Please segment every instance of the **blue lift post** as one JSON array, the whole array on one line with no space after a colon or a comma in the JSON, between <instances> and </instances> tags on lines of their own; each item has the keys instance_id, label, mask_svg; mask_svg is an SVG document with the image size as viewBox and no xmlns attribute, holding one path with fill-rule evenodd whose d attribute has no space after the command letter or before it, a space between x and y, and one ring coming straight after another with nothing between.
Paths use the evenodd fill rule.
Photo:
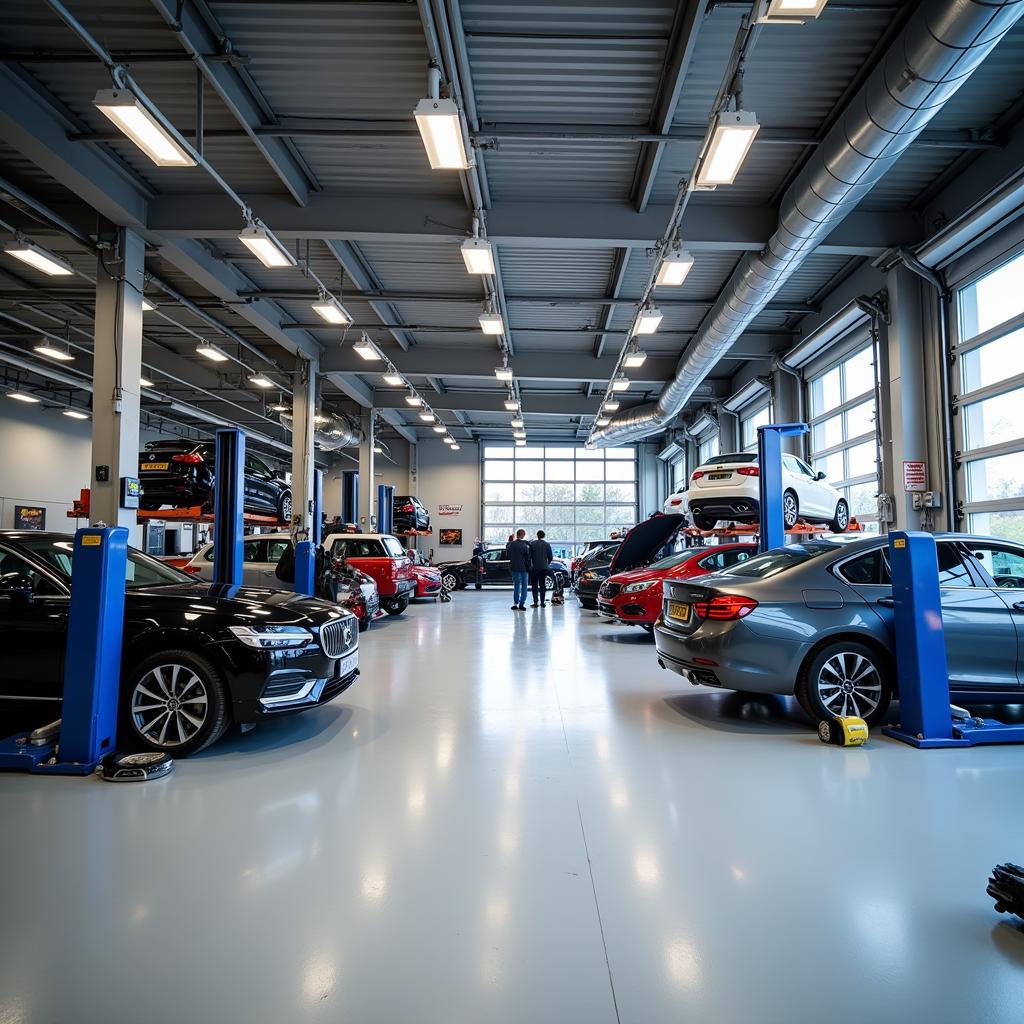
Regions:
<instances>
[{"instance_id":1,"label":"blue lift post","mask_svg":"<svg viewBox=\"0 0 1024 1024\"><path fill-rule=\"evenodd\" d=\"M357 470L344 470L342 474L342 507L341 518L343 523L357 524L359 519L358 508L359 474Z\"/></svg>"},{"instance_id":2,"label":"blue lift post","mask_svg":"<svg viewBox=\"0 0 1024 1024\"><path fill-rule=\"evenodd\" d=\"M322 471L314 469L314 484L312 526L309 539L296 543L295 562L295 575L294 588L295 592L309 596L315 596L316 586L315 572L316 550L321 541L322 503Z\"/></svg>"},{"instance_id":3,"label":"blue lift post","mask_svg":"<svg viewBox=\"0 0 1024 1024\"><path fill-rule=\"evenodd\" d=\"M223 588L237 588L241 586L243 575L243 531L245 435L242 430L230 428L216 431L214 518L213 531L214 550L213 583Z\"/></svg>"},{"instance_id":4,"label":"blue lift post","mask_svg":"<svg viewBox=\"0 0 1024 1024\"><path fill-rule=\"evenodd\" d=\"M758 549L761 553L785 545L785 530L783 510L782 465L781 437L804 435L810 430L806 423L782 423L758 426L759 496L759 514L760 528Z\"/></svg>"},{"instance_id":5,"label":"blue lift post","mask_svg":"<svg viewBox=\"0 0 1024 1024\"><path fill-rule=\"evenodd\" d=\"M387 530L382 532L392 533L394 529L394 501L395 489L393 485L386 485L385 490L385 503L387 511Z\"/></svg>"},{"instance_id":6,"label":"blue lift post","mask_svg":"<svg viewBox=\"0 0 1024 1024\"><path fill-rule=\"evenodd\" d=\"M123 527L87 527L76 532L73 553L74 577L70 601L61 724L56 746L52 741L35 747L26 733L0 742L0 768L12 768L41 773L89 775L100 761L114 750L118 712L125 599L128 530Z\"/></svg>"},{"instance_id":7,"label":"blue lift post","mask_svg":"<svg viewBox=\"0 0 1024 1024\"><path fill-rule=\"evenodd\" d=\"M388 534L392 532L392 515L393 507L391 503L388 499L388 487L382 483L377 486L377 531L382 534Z\"/></svg>"},{"instance_id":8,"label":"blue lift post","mask_svg":"<svg viewBox=\"0 0 1024 1024\"><path fill-rule=\"evenodd\" d=\"M882 728L885 734L919 748L929 748L1024 742L1024 725L1009 725L993 719L974 718L953 720L950 705L948 672L942 617L935 538L929 533L914 531L892 531L889 536L900 710L900 726Z\"/></svg>"}]
</instances>

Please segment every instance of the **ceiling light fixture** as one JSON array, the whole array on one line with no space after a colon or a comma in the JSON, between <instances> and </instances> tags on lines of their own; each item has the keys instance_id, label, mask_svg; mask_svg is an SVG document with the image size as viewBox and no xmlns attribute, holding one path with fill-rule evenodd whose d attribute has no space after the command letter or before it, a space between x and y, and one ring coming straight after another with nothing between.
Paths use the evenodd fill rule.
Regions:
<instances>
[{"instance_id":1,"label":"ceiling light fixture","mask_svg":"<svg viewBox=\"0 0 1024 1024\"><path fill-rule=\"evenodd\" d=\"M379 351L367 335L363 334L359 341L353 345L353 351L357 353L361 358L367 361L376 361L383 358Z\"/></svg>"},{"instance_id":2,"label":"ceiling light fixture","mask_svg":"<svg viewBox=\"0 0 1024 1024\"><path fill-rule=\"evenodd\" d=\"M524 427L524 421L521 415L517 415L511 419L511 426L518 429Z\"/></svg>"},{"instance_id":3,"label":"ceiling light fixture","mask_svg":"<svg viewBox=\"0 0 1024 1024\"><path fill-rule=\"evenodd\" d=\"M722 111L716 119L710 142L700 165L697 176L697 185L703 187L733 184L760 127L753 111Z\"/></svg>"},{"instance_id":4,"label":"ceiling light fixture","mask_svg":"<svg viewBox=\"0 0 1024 1024\"><path fill-rule=\"evenodd\" d=\"M89 420L89 415L74 409L63 409L63 415L78 420Z\"/></svg>"},{"instance_id":5,"label":"ceiling light fixture","mask_svg":"<svg viewBox=\"0 0 1024 1024\"><path fill-rule=\"evenodd\" d=\"M479 322L482 330L485 335L499 335L503 333L504 329L503 321L500 314L492 312L484 312L479 317Z\"/></svg>"},{"instance_id":6,"label":"ceiling light fixture","mask_svg":"<svg viewBox=\"0 0 1024 1024\"><path fill-rule=\"evenodd\" d=\"M785 23L799 23L799 19L812 18L817 18L826 6L827 0L770 0L768 10L764 20L769 22L778 21Z\"/></svg>"},{"instance_id":7,"label":"ceiling light fixture","mask_svg":"<svg viewBox=\"0 0 1024 1024\"><path fill-rule=\"evenodd\" d=\"M45 342L34 347L34 351L40 354L59 361L66 362L74 361L75 356L66 350L57 348Z\"/></svg>"},{"instance_id":8,"label":"ceiling light fixture","mask_svg":"<svg viewBox=\"0 0 1024 1024\"><path fill-rule=\"evenodd\" d=\"M598 427L603 427L609 425L611 421L610 417L603 416L599 416L595 422Z\"/></svg>"},{"instance_id":9,"label":"ceiling light fixture","mask_svg":"<svg viewBox=\"0 0 1024 1024\"><path fill-rule=\"evenodd\" d=\"M515 412L519 410L519 403L515 398L511 397L504 401L504 407L506 411Z\"/></svg>"},{"instance_id":10,"label":"ceiling light fixture","mask_svg":"<svg viewBox=\"0 0 1024 1024\"><path fill-rule=\"evenodd\" d=\"M413 113L432 169L466 170L470 166L464 145L459 108L452 99L426 98L418 103Z\"/></svg>"},{"instance_id":11,"label":"ceiling light fixture","mask_svg":"<svg viewBox=\"0 0 1024 1024\"><path fill-rule=\"evenodd\" d=\"M616 392L622 392L628 390L630 383L629 379L624 375L619 375L611 381L611 389Z\"/></svg>"},{"instance_id":12,"label":"ceiling light fixture","mask_svg":"<svg viewBox=\"0 0 1024 1024\"><path fill-rule=\"evenodd\" d=\"M461 248L461 253L468 272L472 274L483 275L495 275L495 265L492 244L485 239L474 236L463 241Z\"/></svg>"},{"instance_id":13,"label":"ceiling light fixture","mask_svg":"<svg viewBox=\"0 0 1024 1024\"><path fill-rule=\"evenodd\" d=\"M693 255L684 249L676 248L664 256L659 267L656 284L660 286L681 286L693 267L695 262Z\"/></svg>"},{"instance_id":14,"label":"ceiling light fixture","mask_svg":"<svg viewBox=\"0 0 1024 1024\"><path fill-rule=\"evenodd\" d=\"M422 399L417 394L413 393L406 396L405 400L410 406L419 407L422 403Z\"/></svg>"},{"instance_id":15,"label":"ceiling light fixture","mask_svg":"<svg viewBox=\"0 0 1024 1024\"><path fill-rule=\"evenodd\" d=\"M383 375L382 379L385 384L392 387L399 387L404 386L405 382L403 377L399 374L395 372L390 372Z\"/></svg>"},{"instance_id":16,"label":"ceiling light fixture","mask_svg":"<svg viewBox=\"0 0 1024 1024\"><path fill-rule=\"evenodd\" d=\"M220 349L217 346L204 342L196 347L196 353L214 362L224 362L229 361L229 357Z\"/></svg>"},{"instance_id":17,"label":"ceiling light fixture","mask_svg":"<svg viewBox=\"0 0 1024 1024\"><path fill-rule=\"evenodd\" d=\"M373 448L374 454L383 454L383 448L378 444L374 444Z\"/></svg>"},{"instance_id":18,"label":"ceiling light fixture","mask_svg":"<svg viewBox=\"0 0 1024 1024\"><path fill-rule=\"evenodd\" d=\"M19 234L14 241L6 244L4 248L5 252L49 276L70 276L74 271L67 260L30 241Z\"/></svg>"},{"instance_id":19,"label":"ceiling light fixture","mask_svg":"<svg viewBox=\"0 0 1024 1024\"><path fill-rule=\"evenodd\" d=\"M450 450L452 451L456 451L460 450L460 447L458 443L454 443L450 445Z\"/></svg>"},{"instance_id":20,"label":"ceiling light fixture","mask_svg":"<svg viewBox=\"0 0 1024 1024\"><path fill-rule=\"evenodd\" d=\"M617 411L620 407L620 402L614 399L606 399L603 403L602 407L604 411L611 412Z\"/></svg>"},{"instance_id":21,"label":"ceiling light fixture","mask_svg":"<svg viewBox=\"0 0 1024 1024\"><path fill-rule=\"evenodd\" d=\"M424 411L418 414L421 421L432 423L435 418L433 413L428 411Z\"/></svg>"},{"instance_id":22,"label":"ceiling light fixture","mask_svg":"<svg viewBox=\"0 0 1024 1024\"><path fill-rule=\"evenodd\" d=\"M121 89L98 90L94 98L94 105L140 149L158 166L187 167L196 166L197 162L184 138L165 120L141 101L133 92Z\"/></svg>"},{"instance_id":23,"label":"ceiling light fixture","mask_svg":"<svg viewBox=\"0 0 1024 1024\"><path fill-rule=\"evenodd\" d=\"M338 300L332 296L325 294L321 294L320 298L312 305L312 309L325 321L333 325L345 325L352 322L351 316Z\"/></svg>"},{"instance_id":24,"label":"ceiling light fixture","mask_svg":"<svg viewBox=\"0 0 1024 1024\"><path fill-rule=\"evenodd\" d=\"M511 382L513 379L513 372L512 368L505 365L494 368L494 373L497 379L504 382Z\"/></svg>"},{"instance_id":25,"label":"ceiling light fixture","mask_svg":"<svg viewBox=\"0 0 1024 1024\"><path fill-rule=\"evenodd\" d=\"M663 318L661 310L648 304L641 308L638 313L633 330L633 335L649 335L655 333Z\"/></svg>"},{"instance_id":26,"label":"ceiling light fixture","mask_svg":"<svg viewBox=\"0 0 1024 1024\"><path fill-rule=\"evenodd\" d=\"M24 403L33 404L38 404L41 400L34 396L21 392L11 392L6 396L12 399L20 401Z\"/></svg>"},{"instance_id":27,"label":"ceiling light fixture","mask_svg":"<svg viewBox=\"0 0 1024 1024\"><path fill-rule=\"evenodd\" d=\"M522 430L513 431L513 437L518 440L522 440L526 438L526 432Z\"/></svg>"},{"instance_id":28,"label":"ceiling light fixture","mask_svg":"<svg viewBox=\"0 0 1024 1024\"><path fill-rule=\"evenodd\" d=\"M249 382L254 385L261 388L272 388L276 386L274 381L262 374L258 374L249 378Z\"/></svg>"},{"instance_id":29,"label":"ceiling light fixture","mask_svg":"<svg viewBox=\"0 0 1024 1024\"><path fill-rule=\"evenodd\" d=\"M269 268L278 268L297 265L297 260L273 234L263 226L251 222L237 237L263 265Z\"/></svg>"},{"instance_id":30,"label":"ceiling light fixture","mask_svg":"<svg viewBox=\"0 0 1024 1024\"><path fill-rule=\"evenodd\" d=\"M139 377L139 383L140 387L149 388L154 386L154 383L150 380L144 377Z\"/></svg>"},{"instance_id":31,"label":"ceiling light fixture","mask_svg":"<svg viewBox=\"0 0 1024 1024\"><path fill-rule=\"evenodd\" d=\"M437 424L432 428L435 433L446 433L447 427L442 424Z\"/></svg>"},{"instance_id":32,"label":"ceiling light fixture","mask_svg":"<svg viewBox=\"0 0 1024 1024\"><path fill-rule=\"evenodd\" d=\"M279 402L269 407L270 410L276 412L280 413L288 411L288 407L279 401Z\"/></svg>"},{"instance_id":33,"label":"ceiling light fixture","mask_svg":"<svg viewBox=\"0 0 1024 1024\"><path fill-rule=\"evenodd\" d=\"M647 353L640 349L634 338L624 355L623 362L623 366L627 368L636 368L642 366L647 357Z\"/></svg>"},{"instance_id":34,"label":"ceiling light fixture","mask_svg":"<svg viewBox=\"0 0 1024 1024\"><path fill-rule=\"evenodd\" d=\"M153 311L157 308L156 304L149 300L144 297L141 303L142 310L145 312L149 312Z\"/></svg>"},{"instance_id":35,"label":"ceiling light fixture","mask_svg":"<svg viewBox=\"0 0 1024 1024\"><path fill-rule=\"evenodd\" d=\"M526 447L526 439L518 439L514 442L516 447Z\"/></svg>"}]
</instances>

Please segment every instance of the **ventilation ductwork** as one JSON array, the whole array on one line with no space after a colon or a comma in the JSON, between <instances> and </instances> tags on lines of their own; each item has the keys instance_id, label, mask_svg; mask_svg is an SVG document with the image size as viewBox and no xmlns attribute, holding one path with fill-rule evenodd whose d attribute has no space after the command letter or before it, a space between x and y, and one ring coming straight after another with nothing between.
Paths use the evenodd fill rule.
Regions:
<instances>
[{"instance_id":1,"label":"ventilation ductwork","mask_svg":"<svg viewBox=\"0 0 1024 1024\"><path fill-rule=\"evenodd\" d=\"M787 280L836 226L858 205L1024 13L1024 0L1006 0L980 3L969 0L924 0L782 199L778 227L762 252L745 256L697 332L657 401L616 415L609 425L593 434L594 443L601 446L628 443L661 430L675 418L701 382Z\"/></svg>"},{"instance_id":2,"label":"ventilation ductwork","mask_svg":"<svg viewBox=\"0 0 1024 1024\"><path fill-rule=\"evenodd\" d=\"M331 414L318 415L313 437L314 445L321 450L330 452L343 448L358 446L364 438L361 428L353 419L347 416ZM281 423L288 431L293 431L293 418L290 413L284 412L280 414Z\"/></svg>"}]
</instances>

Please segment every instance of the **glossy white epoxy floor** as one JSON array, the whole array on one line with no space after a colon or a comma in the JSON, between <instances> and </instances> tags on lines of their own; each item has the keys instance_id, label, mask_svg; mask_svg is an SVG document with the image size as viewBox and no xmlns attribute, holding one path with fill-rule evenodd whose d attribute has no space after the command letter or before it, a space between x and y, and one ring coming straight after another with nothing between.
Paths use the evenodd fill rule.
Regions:
<instances>
[{"instance_id":1,"label":"glossy white epoxy floor","mask_svg":"<svg viewBox=\"0 0 1024 1024\"><path fill-rule=\"evenodd\" d=\"M1024 859L1024 748L918 752L878 737L864 750L824 748L788 704L693 689L657 667L650 641L637 631L605 625L575 605L512 614L508 593L468 593L445 606L421 605L362 636L363 679L335 705L231 738L151 785L115 786L89 780L0 776L2 822L0 1022L304 1022L515 1022L780 1024L900 1021L1019 1023L1024 1017L1024 935L995 915L984 889L995 862Z\"/></svg>"}]
</instances>

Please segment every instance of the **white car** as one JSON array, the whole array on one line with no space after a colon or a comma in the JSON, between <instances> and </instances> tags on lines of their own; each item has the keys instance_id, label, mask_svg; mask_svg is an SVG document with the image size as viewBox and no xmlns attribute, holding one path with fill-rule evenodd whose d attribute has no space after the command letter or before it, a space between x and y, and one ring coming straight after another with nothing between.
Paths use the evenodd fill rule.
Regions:
<instances>
[{"instance_id":1,"label":"white car","mask_svg":"<svg viewBox=\"0 0 1024 1024\"><path fill-rule=\"evenodd\" d=\"M759 472L757 455L753 453L731 453L720 455L695 469L691 476L686 495L694 525L699 529L712 529L717 521L759 522ZM826 482L824 473L815 473L803 460L785 453L782 458L783 512L786 529L794 526L798 520L827 524L834 533L846 532L850 517L848 504L839 491Z\"/></svg>"},{"instance_id":2,"label":"white car","mask_svg":"<svg viewBox=\"0 0 1024 1024\"><path fill-rule=\"evenodd\" d=\"M663 514L686 514L688 510L687 494L687 490L679 490L669 495L663 503Z\"/></svg>"}]
</instances>

